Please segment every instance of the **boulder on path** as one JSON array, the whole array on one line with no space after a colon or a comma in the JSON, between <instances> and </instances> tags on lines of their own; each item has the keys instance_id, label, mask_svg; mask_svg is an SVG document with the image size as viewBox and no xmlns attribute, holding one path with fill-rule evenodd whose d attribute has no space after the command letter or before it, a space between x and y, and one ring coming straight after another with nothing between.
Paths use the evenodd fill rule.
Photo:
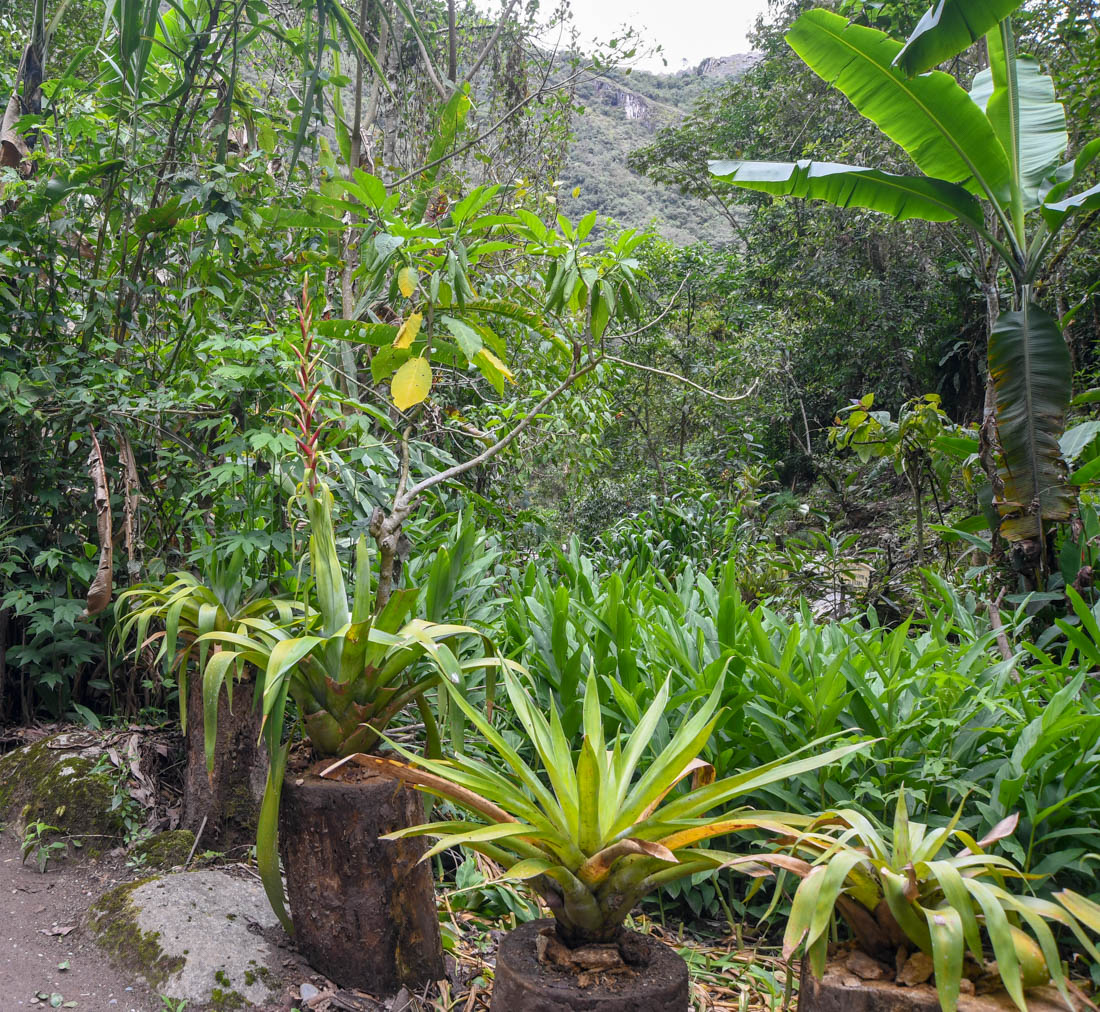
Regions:
<instances>
[{"instance_id":1,"label":"boulder on path","mask_svg":"<svg viewBox=\"0 0 1100 1012\"><path fill-rule=\"evenodd\" d=\"M90 909L90 926L99 943L119 967L143 977L155 991L177 1001L187 1001L188 1008L241 1009L263 1005L281 985L279 969L286 955L263 937L276 929L278 924L259 882L224 870L210 869L149 878L116 887L102 896Z\"/></svg>"}]
</instances>

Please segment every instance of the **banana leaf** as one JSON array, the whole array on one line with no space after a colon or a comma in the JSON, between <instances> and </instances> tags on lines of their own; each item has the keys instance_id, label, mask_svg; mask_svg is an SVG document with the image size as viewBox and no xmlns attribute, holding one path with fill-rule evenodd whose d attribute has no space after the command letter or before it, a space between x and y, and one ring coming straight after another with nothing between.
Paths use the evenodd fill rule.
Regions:
<instances>
[{"instance_id":1,"label":"banana leaf","mask_svg":"<svg viewBox=\"0 0 1100 1012\"><path fill-rule=\"evenodd\" d=\"M1004 519L1000 531L1010 542L1040 537L1042 521L1068 519L1074 509L1075 495L1067 480L1066 467L1059 446L1071 393L1071 366L1069 352L1057 321L1032 301L1019 310L1002 313L990 335L989 362L995 388L997 427L1003 453L1000 475L1004 488L1004 498L995 504Z\"/></svg>"},{"instance_id":2,"label":"banana leaf","mask_svg":"<svg viewBox=\"0 0 1100 1012\"><path fill-rule=\"evenodd\" d=\"M850 100L860 114L873 121L885 134L902 147L925 175L961 184L967 189L997 200L1006 200L1010 192L1011 172L1008 157L989 120L951 76L937 71L911 79L892 64L902 46L883 32L855 24L829 11L817 9L803 14L786 35L787 42L811 69Z\"/></svg>"},{"instance_id":3,"label":"banana leaf","mask_svg":"<svg viewBox=\"0 0 1100 1012\"><path fill-rule=\"evenodd\" d=\"M863 207L889 215L900 221L915 219L934 221L949 221L961 218L978 228L983 227L983 215L980 202L962 187L940 179L901 175L870 168L835 163L801 160L796 163L721 160L709 162L711 174L734 185L770 194L821 199L840 207Z\"/></svg>"}]
</instances>

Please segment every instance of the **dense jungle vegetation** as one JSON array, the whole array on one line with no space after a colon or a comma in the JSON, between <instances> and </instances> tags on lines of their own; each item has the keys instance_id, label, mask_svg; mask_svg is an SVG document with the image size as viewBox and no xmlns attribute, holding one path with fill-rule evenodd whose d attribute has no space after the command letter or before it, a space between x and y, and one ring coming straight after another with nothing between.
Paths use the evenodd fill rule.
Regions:
<instances>
[{"instance_id":1,"label":"dense jungle vegetation","mask_svg":"<svg viewBox=\"0 0 1100 1012\"><path fill-rule=\"evenodd\" d=\"M566 6L394 0L9 0L0 10L0 452L0 724L177 722L188 691L210 694L253 671L274 773L303 732L321 756L372 751L394 727L405 747L504 770L511 754L583 764L597 735L610 755L644 727L642 770L701 712L708 731L695 750L718 781L801 754L834 757L754 788L739 803L804 819L839 810L863 813L856 841L874 850L871 826L895 826L894 852L880 858L886 901L896 871L928 902L962 902L896 836L901 817L979 852L990 844L1027 877L1011 887L1038 905L1009 909L1044 944L1056 893L1095 932L1100 912L1100 660L1100 227L1100 14L1093 0L970 3L995 12L978 34L899 49L924 15L924 2L774 0L751 39L757 56L728 77L639 78L638 88L664 108L646 144L620 156L614 175L576 169L574 144L601 147L586 117L601 88L631 88L636 34L581 51ZM761 831L736 844L719 835L645 908L676 923L740 925L823 952L828 931L795 900L798 869L781 865L774 889L705 851L761 848ZM403 655L400 687L333 702L362 628ZM437 869L473 907L529 919L534 903L462 857ZM607 181L667 195L666 211L624 225L603 202ZM1100 982L1099 961L1060 919L1056 938L1073 978ZM973 951L979 923L1006 965L997 915L984 905L958 928ZM881 75L836 62L824 40L844 36ZM503 866L524 858L475 834L468 843ZM800 859L827 861L817 850L808 829Z\"/></svg>"}]
</instances>

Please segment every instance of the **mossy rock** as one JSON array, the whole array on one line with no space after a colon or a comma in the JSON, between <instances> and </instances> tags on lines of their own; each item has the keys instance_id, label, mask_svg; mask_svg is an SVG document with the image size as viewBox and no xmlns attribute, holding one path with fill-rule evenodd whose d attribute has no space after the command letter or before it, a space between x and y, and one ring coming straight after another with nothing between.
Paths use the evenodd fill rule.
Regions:
<instances>
[{"instance_id":1,"label":"mossy rock","mask_svg":"<svg viewBox=\"0 0 1100 1012\"><path fill-rule=\"evenodd\" d=\"M179 829L154 835L135 844L129 851L129 856L142 865L158 869L168 869L185 864L195 843L195 836L190 830Z\"/></svg>"},{"instance_id":2,"label":"mossy rock","mask_svg":"<svg viewBox=\"0 0 1100 1012\"><path fill-rule=\"evenodd\" d=\"M185 959L167 957L160 946L159 933L142 931L137 922L137 911L130 900L134 890L155 878L149 877L137 881L120 885L103 894L91 907L89 913L90 927L98 942L117 965L145 979L154 990L160 989L172 974L181 969Z\"/></svg>"},{"instance_id":3,"label":"mossy rock","mask_svg":"<svg viewBox=\"0 0 1100 1012\"><path fill-rule=\"evenodd\" d=\"M21 834L28 824L38 822L57 827L61 834L76 838L88 838L97 850L123 839L125 827L121 810L112 808L116 788L106 773L94 772L101 750L89 743L87 735L60 733L0 756L0 823L11 825Z\"/></svg>"}]
</instances>

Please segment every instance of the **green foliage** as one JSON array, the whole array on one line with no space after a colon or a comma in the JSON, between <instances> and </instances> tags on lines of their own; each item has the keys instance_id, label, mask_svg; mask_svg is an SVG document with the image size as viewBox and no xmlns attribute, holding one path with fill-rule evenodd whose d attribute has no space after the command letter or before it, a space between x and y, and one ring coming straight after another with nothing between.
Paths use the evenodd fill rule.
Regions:
<instances>
[{"instance_id":1,"label":"green foliage","mask_svg":"<svg viewBox=\"0 0 1100 1012\"><path fill-rule=\"evenodd\" d=\"M1002 984L1018 1008L1026 1011L1024 989L1053 981L1068 1005L1073 1004L1050 922L1069 929L1078 944L1096 960L1100 955L1074 916L1072 898L1061 905L1008 891L1007 880L1027 878L1012 862L987 852L988 847L1014 832L1016 815L1004 819L979 841L958 827L965 800L946 827L935 828L910 820L904 793L899 794L891 834L886 834L860 813L846 809L827 813L794 841L792 848L813 860L797 870L804 878L796 891L784 938L784 955L789 956L804 943L815 973L824 971L829 922L834 908L849 922L863 950L869 954L889 957L902 937L926 953L933 960L940 1006L948 1012L957 1007L966 953L980 968L985 960L980 927L990 940ZM943 853L954 842L962 846L956 855Z\"/></svg>"},{"instance_id":2,"label":"green foliage","mask_svg":"<svg viewBox=\"0 0 1100 1012\"><path fill-rule=\"evenodd\" d=\"M844 166L784 166L739 160L711 162L711 173L728 182L770 193L809 197L870 208L902 220L914 216L936 221L958 219L998 253L1012 274L1014 305L991 329L988 353L1003 463L995 493L1004 535L1011 541L1044 540L1044 523L1067 519L1074 501L1057 446L1070 396L1065 348L1057 322L1033 302L1032 292L1051 242L1070 214L1089 208L1100 196L1086 189L1070 200L1056 200L1081 182L1090 154L1064 167L1058 166L1068 144L1064 111L1055 99L1053 84L1029 58L1017 57L1009 14L1016 5L960 1L931 9L904 47L879 30L855 24L827 10L809 10L792 25L786 40L811 69L850 100L855 108L907 152L924 177L893 177ZM990 67L975 78L969 96L952 77L939 71L915 74L968 47L978 32L986 32ZM992 233L966 189L988 202L1004 237ZM1042 212L1031 236L1026 232L1025 215L1039 207Z\"/></svg>"},{"instance_id":3,"label":"green foliage","mask_svg":"<svg viewBox=\"0 0 1100 1012\"><path fill-rule=\"evenodd\" d=\"M740 865L760 871L761 859L698 846L715 837L754 831L781 833L804 821L779 811L736 810L725 817L709 814L737 798L796 774L822 767L864 746L859 743L817 753L821 742L812 742L813 754L764 764L742 774L716 780L697 757L715 725L720 693L713 691L644 768L640 765L670 696L665 682L629 736L605 739L596 678L588 677L582 703L584 735L579 750L571 750L556 707L551 706L548 720L511 671L503 675L515 716L542 769L532 768L484 716L455 694L454 699L495 752L492 764L461 756L450 761L424 760L400 748L408 763L364 757L360 760L372 768L383 768L435 795L444 797L484 822L450 821L401 830L390 836L431 835L441 839L424 857L457 843L497 860L514 880L528 881L553 912L561 938L569 945L612 941L629 912L643 896L665 884L711 868ZM692 775L691 789L673 793L674 787Z\"/></svg>"}]
</instances>

